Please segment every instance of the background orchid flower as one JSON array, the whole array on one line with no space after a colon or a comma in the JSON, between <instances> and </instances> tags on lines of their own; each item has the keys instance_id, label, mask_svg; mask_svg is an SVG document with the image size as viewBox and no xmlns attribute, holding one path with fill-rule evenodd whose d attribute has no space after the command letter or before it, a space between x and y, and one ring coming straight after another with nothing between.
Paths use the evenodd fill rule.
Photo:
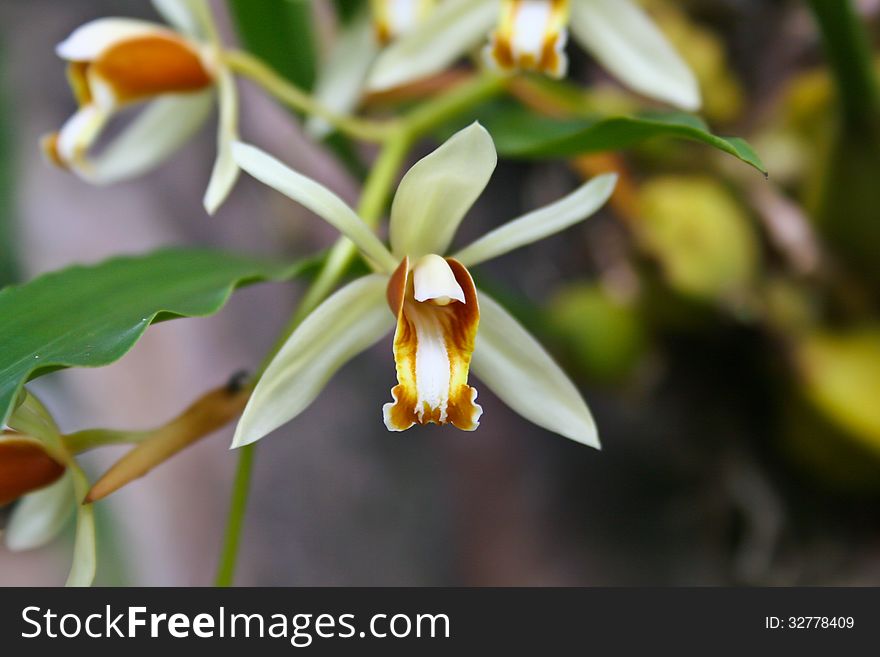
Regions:
<instances>
[{"instance_id":1,"label":"background orchid flower","mask_svg":"<svg viewBox=\"0 0 880 657\"><path fill-rule=\"evenodd\" d=\"M370 69L382 49L413 30L426 19L441 0L371 0L368 12L362 12L342 29L318 76L315 88L315 98L327 108L341 115L350 114L361 100ZM311 117L306 124L307 131L316 138L321 138L332 132L332 126L325 120L319 117Z\"/></svg>"},{"instance_id":2,"label":"background orchid flower","mask_svg":"<svg viewBox=\"0 0 880 657\"><path fill-rule=\"evenodd\" d=\"M607 201L616 183L616 175L602 175L558 201L505 224L448 258L443 258L462 219L488 183L498 160L489 132L476 123L458 133L411 168L401 182L391 207L390 252L350 207L323 186L295 172L253 146L237 143L232 150L239 166L258 179L309 208L350 238L378 271L346 285L317 308L290 337L258 383L236 430L233 446L241 446L256 441L305 410L340 366L385 336L396 323L394 350L398 382L392 391L393 401L384 406L384 419L389 430L402 431L415 424L448 423L465 430L476 429L482 409L475 403L476 390L468 385L469 368L510 407L534 423L576 441L598 448L596 429L587 406L574 385L535 339L495 301L474 287L468 268L560 231L591 215Z\"/></svg>"},{"instance_id":3,"label":"background orchid flower","mask_svg":"<svg viewBox=\"0 0 880 657\"><path fill-rule=\"evenodd\" d=\"M15 503L4 534L5 544L11 551L23 551L41 547L56 538L73 514L76 505L72 480L66 466L47 452L42 442L29 436L13 433L5 433L0 439L0 505Z\"/></svg>"},{"instance_id":4,"label":"background orchid flower","mask_svg":"<svg viewBox=\"0 0 880 657\"><path fill-rule=\"evenodd\" d=\"M367 80L368 89L378 91L395 87L440 71L468 52L484 44L483 56L490 66L504 70L536 70L558 78L565 74L567 63L563 50L568 34L622 82L637 92L689 111L698 110L702 102L695 75L643 10L632 0L449 0L439 6L425 22L381 53Z\"/></svg>"},{"instance_id":5,"label":"background orchid flower","mask_svg":"<svg viewBox=\"0 0 880 657\"><path fill-rule=\"evenodd\" d=\"M141 175L162 163L189 139L208 119L216 94L219 98L218 154L204 201L207 211L213 213L225 199L237 179L238 171L230 154L230 144L237 138L238 100L233 75L220 63L218 38L204 0L155 0L154 5L176 29L146 21L121 18L101 18L81 26L57 47L57 54L68 62L68 77L80 109L58 131L43 138L43 149L49 160L94 184L109 184ZM96 154L91 152L111 118L130 105L150 103L119 135Z\"/></svg>"},{"instance_id":6,"label":"background orchid flower","mask_svg":"<svg viewBox=\"0 0 880 657\"><path fill-rule=\"evenodd\" d=\"M3 536L6 547L14 552L39 548L54 540L65 527L72 516L76 515L76 535L72 567L67 584L73 586L89 586L92 582L96 570L95 528L92 507L81 503L89 487L87 478L63 443L60 430L42 403L30 393L26 393L24 400L9 420L10 431L0 434L0 505L15 503Z\"/></svg>"}]
</instances>

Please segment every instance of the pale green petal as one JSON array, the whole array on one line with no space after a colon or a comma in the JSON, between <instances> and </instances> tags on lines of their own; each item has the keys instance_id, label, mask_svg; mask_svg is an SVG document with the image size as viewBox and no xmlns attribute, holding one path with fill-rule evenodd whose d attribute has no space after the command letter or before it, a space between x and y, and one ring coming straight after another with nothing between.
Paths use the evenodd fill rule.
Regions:
<instances>
[{"instance_id":1,"label":"pale green petal","mask_svg":"<svg viewBox=\"0 0 880 657\"><path fill-rule=\"evenodd\" d=\"M695 75L644 11L631 0L573 0L571 8L571 29L574 38L622 82L638 92L690 111L700 109L701 96Z\"/></svg>"},{"instance_id":2,"label":"pale green petal","mask_svg":"<svg viewBox=\"0 0 880 657\"><path fill-rule=\"evenodd\" d=\"M380 54L368 78L367 87L374 92L399 86L442 71L469 50L488 40L489 34L499 18L500 6L499 0L445 0L430 16L415 29L393 43Z\"/></svg>"},{"instance_id":3,"label":"pale green petal","mask_svg":"<svg viewBox=\"0 0 880 657\"><path fill-rule=\"evenodd\" d=\"M15 431L40 441L44 446L49 454L59 462L66 463L68 456L62 445L59 429L55 421L43 403L26 388L23 392L23 400L15 409L7 422L8 427Z\"/></svg>"},{"instance_id":4,"label":"pale green petal","mask_svg":"<svg viewBox=\"0 0 880 657\"><path fill-rule=\"evenodd\" d=\"M82 504L91 486L84 472L72 458L68 466L69 472L72 477L75 496L74 503L76 510L76 531L72 564L66 584L69 587L90 587L96 575L97 565L96 531L93 504Z\"/></svg>"},{"instance_id":5,"label":"pale green petal","mask_svg":"<svg viewBox=\"0 0 880 657\"><path fill-rule=\"evenodd\" d=\"M255 442L292 419L308 407L340 367L390 332L396 321L387 305L386 297L387 276L374 274L356 280L334 294L305 319L283 346L260 379L237 427L232 446L238 447Z\"/></svg>"},{"instance_id":6,"label":"pale green petal","mask_svg":"<svg viewBox=\"0 0 880 657\"><path fill-rule=\"evenodd\" d=\"M153 6L168 24L184 34L192 37L214 39L216 30L206 0L152 0Z\"/></svg>"},{"instance_id":7,"label":"pale green petal","mask_svg":"<svg viewBox=\"0 0 880 657\"><path fill-rule=\"evenodd\" d=\"M580 443L596 448L600 447L596 427L587 406L576 387L538 342L500 305L481 291L479 295L481 319L471 366L471 371L514 411L539 426Z\"/></svg>"},{"instance_id":8,"label":"pale green petal","mask_svg":"<svg viewBox=\"0 0 880 657\"><path fill-rule=\"evenodd\" d=\"M222 69L218 75L219 101L219 119L217 143L217 153L210 181L203 200L206 211L212 216L229 195L239 176L240 170L232 155L232 145L238 138L239 104L235 78L228 70Z\"/></svg>"},{"instance_id":9,"label":"pale green petal","mask_svg":"<svg viewBox=\"0 0 880 657\"><path fill-rule=\"evenodd\" d=\"M373 26L367 13L363 13L340 34L326 62L319 73L313 96L325 107L340 115L348 115L357 107L363 92L367 75L378 52ZM313 116L306 123L306 131L315 138L319 139L323 138L333 131L332 125L323 118Z\"/></svg>"},{"instance_id":10,"label":"pale green petal","mask_svg":"<svg viewBox=\"0 0 880 657\"><path fill-rule=\"evenodd\" d=\"M462 219L485 188L497 164L497 156L491 136L479 123L474 123L454 135L437 149L416 163L402 179L392 205L390 227L390 239L393 253L400 259L406 254L414 259L426 254L445 254Z\"/></svg>"},{"instance_id":11,"label":"pale green petal","mask_svg":"<svg viewBox=\"0 0 880 657\"><path fill-rule=\"evenodd\" d=\"M614 190L617 179L617 174L606 174L593 179L572 193L550 205L531 212L517 219L513 220L490 232L453 256L467 267L473 266L549 236L565 229L591 216L607 202Z\"/></svg>"},{"instance_id":12,"label":"pale green petal","mask_svg":"<svg viewBox=\"0 0 880 657\"><path fill-rule=\"evenodd\" d=\"M75 503L72 477L67 473L53 484L36 492L26 495L18 501L10 517L5 533L5 542L10 551L23 551L39 548L52 541L64 528L74 511Z\"/></svg>"},{"instance_id":13,"label":"pale green petal","mask_svg":"<svg viewBox=\"0 0 880 657\"><path fill-rule=\"evenodd\" d=\"M237 141L232 148L235 160L241 168L257 179L306 207L329 223L351 240L370 259L389 272L393 271L399 263L388 251L378 238L370 229L346 203L330 190L313 180L296 172L258 148Z\"/></svg>"},{"instance_id":14,"label":"pale green petal","mask_svg":"<svg viewBox=\"0 0 880 657\"><path fill-rule=\"evenodd\" d=\"M208 90L198 93L163 96L153 101L105 148L82 165L77 171L90 182L97 184L109 184L133 178L146 173L163 163L186 143L208 119L213 105L214 90Z\"/></svg>"}]
</instances>

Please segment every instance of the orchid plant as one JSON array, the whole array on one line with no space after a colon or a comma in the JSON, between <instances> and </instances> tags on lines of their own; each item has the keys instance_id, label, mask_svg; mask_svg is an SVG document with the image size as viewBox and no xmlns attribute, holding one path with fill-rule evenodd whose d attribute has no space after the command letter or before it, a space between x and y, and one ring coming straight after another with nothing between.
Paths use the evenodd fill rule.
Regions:
<instances>
[{"instance_id":1,"label":"orchid plant","mask_svg":"<svg viewBox=\"0 0 880 657\"><path fill-rule=\"evenodd\" d=\"M76 508L77 536L70 584L90 584L96 571L93 504L240 415L232 445L242 452L217 584L232 583L254 443L303 412L342 365L395 330L392 347L397 378L381 416L390 432L431 423L472 431L493 421L478 403L470 372L522 417L551 432L598 449L598 432L580 391L538 341L497 302L474 285L471 268L574 226L601 209L614 193L617 175L604 171L555 202L502 225L448 256L458 226L487 185L512 136L472 120L473 116L504 97L519 75L540 72L559 79L567 72L567 31L625 86L686 111L700 108L700 94L693 74L641 8L631 0L373 0L339 32L314 93L276 71L254 53L225 46L206 0L153 0L168 26L141 20L102 17L75 30L58 46L79 108L60 130L42 140L46 158L92 184L108 184L136 177L167 161L208 119L213 106L219 106L217 154L203 202L208 214L218 212L242 169L317 214L342 234L334 247L318 258L317 271L293 318L262 365L245 377L205 394L179 416L151 431L92 429L67 434L24 386L31 379L63 367L99 367L120 358L155 320L215 313L238 286L252 281L289 279L316 266L194 250L166 251L58 272L0 293L0 334L6 346L0 360L3 437L0 441L0 505L15 503L5 540L10 549L30 549L53 538ZM330 190L239 138L237 77L246 79L300 116L314 136L336 131L351 145L376 143L380 154L369 163L358 208L352 209ZM760 169L760 162L742 141L717 137L695 118L676 115L665 121L620 116L591 117L584 152L608 151L660 136L683 137L712 145ZM471 51L478 65L428 96L375 113L353 111L364 93L400 87L442 71ZM90 485L74 456L110 444L132 444L132 450L95 483ZM416 145L439 134L453 135L407 170L392 197L391 191ZM125 109L136 106L143 111L105 145L99 143L108 125ZM285 12L285 1L237 2L237 11L264 18L260 12ZM542 157L554 153L536 116L534 127L513 135L541 145ZM353 280L348 277L358 253L371 272ZM390 201L387 247L379 237ZM582 85L565 82L568 95L589 93ZM103 313L80 312L101 298Z\"/></svg>"}]
</instances>

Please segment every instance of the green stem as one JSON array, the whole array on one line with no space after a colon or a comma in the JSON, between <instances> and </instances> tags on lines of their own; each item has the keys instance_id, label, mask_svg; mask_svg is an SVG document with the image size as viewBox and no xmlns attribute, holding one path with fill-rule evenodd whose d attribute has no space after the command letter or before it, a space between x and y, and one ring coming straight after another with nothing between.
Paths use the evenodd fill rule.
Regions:
<instances>
[{"instance_id":1,"label":"green stem","mask_svg":"<svg viewBox=\"0 0 880 657\"><path fill-rule=\"evenodd\" d=\"M259 85L272 96L296 111L320 117L333 125L340 131L355 139L364 141L381 143L396 132L397 127L394 121L378 122L361 119L356 117L340 115L321 104L310 95L287 80L258 58L246 52L240 51L224 51L223 60L230 70L251 80Z\"/></svg>"},{"instance_id":2,"label":"green stem","mask_svg":"<svg viewBox=\"0 0 880 657\"><path fill-rule=\"evenodd\" d=\"M65 435L61 438L68 450L72 453L77 454L97 448L112 445L131 445L140 443L154 434L150 431L125 431L105 429L91 429Z\"/></svg>"},{"instance_id":3,"label":"green stem","mask_svg":"<svg viewBox=\"0 0 880 657\"><path fill-rule=\"evenodd\" d=\"M371 170L364 187L358 209L358 214L370 227L375 228L378 224L399 171L411 146L411 142L408 131L400 131L386 143ZM275 346L267 355L258 371L259 377L299 324L307 316L330 294L351 266L358 253L354 243L342 236L331 249L320 272L307 291L289 323L277 341Z\"/></svg>"},{"instance_id":4,"label":"green stem","mask_svg":"<svg viewBox=\"0 0 880 657\"><path fill-rule=\"evenodd\" d=\"M505 88L509 78L488 72L460 85L415 109L404 120L404 129L416 139L501 93Z\"/></svg>"},{"instance_id":5,"label":"green stem","mask_svg":"<svg viewBox=\"0 0 880 657\"><path fill-rule=\"evenodd\" d=\"M253 468L255 449L255 445L251 444L239 449L239 458L237 466L222 553L215 580L215 585L219 587L230 587L233 583L240 543L241 530L243 526Z\"/></svg>"},{"instance_id":6,"label":"green stem","mask_svg":"<svg viewBox=\"0 0 880 657\"><path fill-rule=\"evenodd\" d=\"M872 126L880 113L880 95L871 55L871 49L866 31L854 9L850 0L808 0L821 32L827 56L836 78L845 121L849 129L862 130L867 126Z\"/></svg>"},{"instance_id":7,"label":"green stem","mask_svg":"<svg viewBox=\"0 0 880 657\"><path fill-rule=\"evenodd\" d=\"M384 144L364 186L358 209L359 216L372 228L377 227L382 216L398 174L413 143L427 133L503 91L505 87L505 78L493 75L479 77L418 108L398 123L389 123L396 129L382 138ZM299 325L333 290L348 270L357 254L356 247L346 238L340 238L331 250L319 275L309 288L287 326L258 369L253 381L258 381L274 357ZM255 444L241 448L220 564L216 579L216 586L230 586L233 581L253 462Z\"/></svg>"}]
</instances>

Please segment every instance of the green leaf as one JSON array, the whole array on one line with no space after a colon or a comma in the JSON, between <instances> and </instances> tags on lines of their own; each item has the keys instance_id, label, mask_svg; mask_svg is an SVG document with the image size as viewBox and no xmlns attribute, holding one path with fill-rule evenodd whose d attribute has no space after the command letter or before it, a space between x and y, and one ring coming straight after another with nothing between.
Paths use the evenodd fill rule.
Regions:
<instances>
[{"instance_id":1,"label":"green leaf","mask_svg":"<svg viewBox=\"0 0 880 657\"><path fill-rule=\"evenodd\" d=\"M151 323L182 317L207 316L219 311L237 287L266 280L281 280L303 274L312 261L285 266L238 255L200 249L168 249L141 256L116 258L94 266L75 266L44 275L24 285L8 287L0 292L0 413L0 425L4 424L23 385L29 380L56 370L71 367L101 367L116 361L131 349Z\"/></svg>"},{"instance_id":2,"label":"green leaf","mask_svg":"<svg viewBox=\"0 0 880 657\"><path fill-rule=\"evenodd\" d=\"M229 7L244 46L252 53L262 59L278 72L299 87L309 90L314 84L316 72L316 44L314 39L312 8L309 0L228 0Z\"/></svg>"},{"instance_id":3,"label":"green leaf","mask_svg":"<svg viewBox=\"0 0 880 657\"><path fill-rule=\"evenodd\" d=\"M671 137L691 140L709 145L734 156L766 175L766 170L759 157L747 142L738 138L719 137L711 134L705 123L697 117L682 113L653 113L630 117L625 116L605 118L590 117L561 119L538 115L520 107L496 105L494 110L490 109L481 119L494 138L499 155L509 157L532 158L552 158L573 156L586 153L625 149L655 138Z\"/></svg>"},{"instance_id":4,"label":"green leaf","mask_svg":"<svg viewBox=\"0 0 880 657\"><path fill-rule=\"evenodd\" d=\"M12 143L8 113L9 106L8 101L9 95L3 93L6 87L5 64L5 49L0 43L0 286L15 281L17 272L14 233L14 223L15 219L13 197L14 184L13 179L13 162Z\"/></svg>"}]
</instances>

